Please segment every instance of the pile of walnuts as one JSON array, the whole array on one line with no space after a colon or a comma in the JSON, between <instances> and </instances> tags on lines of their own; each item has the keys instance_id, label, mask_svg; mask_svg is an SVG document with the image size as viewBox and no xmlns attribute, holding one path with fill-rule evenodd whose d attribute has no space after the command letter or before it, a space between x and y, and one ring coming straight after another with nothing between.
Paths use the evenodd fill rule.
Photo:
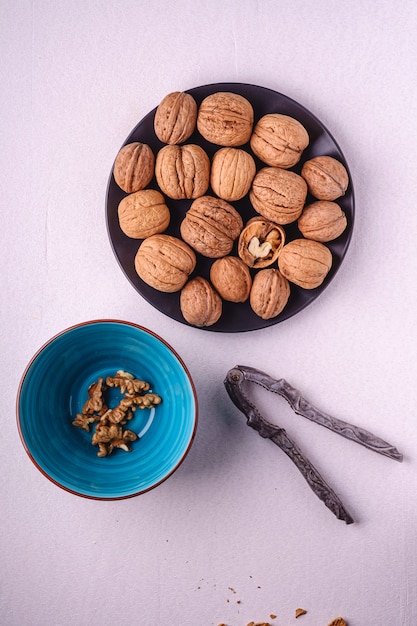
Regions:
<instances>
[{"instance_id":1,"label":"pile of walnuts","mask_svg":"<svg viewBox=\"0 0 417 626\"><path fill-rule=\"evenodd\" d=\"M291 282L304 289L314 289L322 284L332 265L332 254L326 243L339 237L347 227L346 216L336 200L345 194L349 183L347 170L341 162L330 156L318 156L305 161L299 174L291 170L299 161L310 140L307 130L299 121L287 115L272 113L263 116L255 124L253 107L245 97L231 92L216 92L204 98L199 107L190 93L174 92L166 96L157 107L154 119L155 136L165 144L155 155L148 144L137 142L129 143L120 150L115 160L113 172L117 185L127 193L117 208L120 229L129 237L142 240L135 257L135 271L145 283L162 292L180 292L180 306L183 317L190 324L201 327L213 325L222 316L222 302L249 302L254 313L265 320L276 317L288 303ZM180 225L180 237L165 234L172 216L164 198L192 201ZM245 224L233 204L247 195L256 215ZM186 143L196 130L207 141L219 147L211 159L202 147L194 143ZM209 279L193 275L197 262L196 253L212 260ZM286 243L285 225L296 223L301 236ZM154 177L159 190L147 188ZM254 156L261 161L262 167L257 169ZM232 254L236 242L238 255ZM307 203L308 192L314 201Z\"/></svg>"}]
</instances>

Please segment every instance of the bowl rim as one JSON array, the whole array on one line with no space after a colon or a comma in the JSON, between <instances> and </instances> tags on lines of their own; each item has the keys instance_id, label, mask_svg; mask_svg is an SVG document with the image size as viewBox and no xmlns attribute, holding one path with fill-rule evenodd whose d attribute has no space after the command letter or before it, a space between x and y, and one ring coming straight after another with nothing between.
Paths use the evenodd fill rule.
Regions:
<instances>
[{"instance_id":1,"label":"bowl rim","mask_svg":"<svg viewBox=\"0 0 417 626\"><path fill-rule=\"evenodd\" d=\"M199 417L199 411L198 400L195 386L189 370L185 363L176 350L163 338L155 332L139 324L125 320L110 318L100 318L74 324L58 332L45 342L36 351L27 364L24 370L19 383L16 398L16 416L17 428L20 439L24 449L29 458L38 470L51 482L63 490L77 496L92 500L107 501L123 500L135 497L151 491L164 482L176 471L183 462L188 454L195 438ZM194 401L194 421L193 428L189 442L181 457L175 465L166 475L157 482L150 486L132 493L116 496L105 496L86 494L66 486L53 478L41 467L32 454L27 444L22 431L21 424L21 418L19 408L23 384L30 369L39 356L50 344L61 336L66 334L78 328L96 324L102 324L111 323L121 325L125 325L144 332L150 335L163 344L179 362L189 382Z\"/></svg>"}]
</instances>

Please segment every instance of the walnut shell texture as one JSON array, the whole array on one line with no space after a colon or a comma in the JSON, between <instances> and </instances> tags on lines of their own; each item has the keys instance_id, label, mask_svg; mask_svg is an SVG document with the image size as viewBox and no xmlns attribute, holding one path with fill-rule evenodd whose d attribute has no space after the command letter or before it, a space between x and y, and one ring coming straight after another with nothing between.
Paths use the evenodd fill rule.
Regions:
<instances>
[{"instance_id":1,"label":"walnut shell texture","mask_svg":"<svg viewBox=\"0 0 417 626\"><path fill-rule=\"evenodd\" d=\"M298 228L305 238L321 242L329 242L339 237L345 230L347 226L347 219L345 213L336 202L328 201L316 201L304 207L303 211L298 221Z\"/></svg>"},{"instance_id":2,"label":"walnut shell texture","mask_svg":"<svg viewBox=\"0 0 417 626\"><path fill-rule=\"evenodd\" d=\"M164 196L156 190L149 189L145 189L125 196L120 202L118 208L118 215L120 228L127 236L132 238L143 239L157 233L161 233L165 231L169 225L170 221L170 212L165 202Z\"/></svg>"},{"instance_id":3,"label":"walnut shell texture","mask_svg":"<svg viewBox=\"0 0 417 626\"><path fill-rule=\"evenodd\" d=\"M155 158L151 148L146 144L139 142L133 142L122 147L116 157L113 169L114 178L118 186L126 192L129 193L135 192L145 188L150 182L154 176Z\"/></svg>"},{"instance_id":4,"label":"walnut shell texture","mask_svg":"<svg viewBox=\"0 0 417 626\"><path fill-rule=\"evenodd\" d=\"M313 289L321 285L326 277L332 265L332 255L330 250L322 243L306 239L295 239L284 246L281 250L278 256L278 267L284 277L291 282L305 289Z\"/></svg>"},{"instance_id":5,"label":"walnut shell texture","mask_svg":"<svg viewBox=\"0 0 417 626\"><path fill-rule=\"evenodd\" d=\"M224 200L210 196L203 196L194 200L180 225L180 232L183 239L198 252L208 258L218 258L229 254L233 247L234 241L238 238L243 226L242 218L235 208Z\"/></svg>"},{"instance_id":6,"label":"walnut shell texture","mask_svg":"<svg viewBox=\"0 0 417 626\"><path fill-rule=\"evenodd\" d=\"M260 269L272 265L277 259L279 251L284 246L286 235L284 229L280 226L261 217L255 217L249 220L239 236L238 245L238 255L250 268Z\"/></svg>"},{"instance_id":7,"label":"walnut shell texture","mask_svg":"<svg viewBox=\"0 0 417 626\"><path fill-rule=\"evenodd\" d=\"M255 210L266 219L281 225L288 224L297 220L303 209L307 194L307 185L305 181L301 176L294 172L280 168L274 167L265 167L258 171L254 179L250 193L250 200Z\"/></svg>"},{"instance_id":8,"label":"walnut shell texture","mask_svg":"<svg viewBox=\"0 0 417 626\"><path fill-rule=\"evenodd\" d=\"M211 186L215 194L226 201L237 201L244 197L249 191L256 172L256 166L253 157L247 152L239 148L225 147L217 151L214 155L212 159L210 179Z\"/></svg>"},{"instance_id":9,"label":"walnut shell texture","mask_svg":"<svg viewBox=\"0 0 417 626\"><path fill-rule=\"evenodd\" d=\"M166 194L169 198L177 200L184 199L195 199L205 194L209 186L210 170L210 161L205 151L199 146L195 144L186 144L181 146L177 145L168 145L163 147L157 154L155 167L155 174L157 182L162 192Z\"/></svg>"},{"instance_id":10,"label":"walnut shell texture","mask_svg":"<svg viewBox=\"0 0 417 626\"><path fill-rule=\"evenodd\" d=\"M244 302L248 299L252 285L252 280L248 266L238 257L230 256L217 259L212 265L210 271L210 279L213 285L220 295L224 300L237 303Z\"/></svg>"},{"instance_id":11,"label":"walnut shell texture","mask_svg":"<svg viewBox=\"0 0 417 626\"><path fill-rule=\"evenodd\" d=\"M197 128L201 135L208 141L221 146L226 146L233 147L240 146L248 142L252 133L254 118L254 113L252 105L246 98L238 94L227 92L217 92L206 97L201 103L198 111L197 120Z\"/></svg>"},{"instance_id":12,"label":"walnut shell texture","mask_svg":"<svg viewBox=\"0 0 417 626\"><path fill-rule=\"evenodd\" d=\"M165 96L157 108L154 119L154 128L156 136L164 143L169 144L179 144L185 142L192 134L196 128L197 112L197 105L193 97L188 93L176 91Z\"/></svg>"},{"instance_id":13,"label":"walnut shell texture","mask_svg":"<svg viewBox=\"0 0 417 626\"><path fill-rule=\"evenodd\" d=\"M349 182L349 178L347 170L341 162L334 158L329 156L317 156L305 162L302 168L301 173L302 177L306 180L309 192L318 200L325 200L332 201L344 195L347 189Z\"/></svg>"},{"instance_id":14,"label":"walnut shell texture","mask_svg":"<svg viewBox=\"0 0 417 626\"><path fill-rule=\"evenodd\" d=\"M250 142L251 147L254 153L265 163L269 165L284 168L288 168L292 167L298 163L304 150L309 145L309 136L303 125L297 120L289 116L275 113L265 115L259 120L255 126Z\"/></svg>"},{"instance_id":15,"label":"walnut shell texture","mask_svg":"<svg viewBox=\"0 0 417 626\"><path fill-rule=\"evenodd\" d=\"M208 281L204 278L198 276L188 281L183 288L180 295L180 308L185 320L192 325L200 327L205 327L210 326L217 322L222 313L222 301L219 295Z\"/></svg>"},{"instance_id":16,"label":"walnut shell texture","mask_svg":"<svg viewBox=\"0 0 417 626\"><path fill-rule=\"evenodd\" d=\"M135 269L140 278L146 283L152 287L160 291L170 293L178 291L182 289L196 265L196 258L194 252L188 245L178 238L164 234L156 234L145 239L140 245L135 257Z\"/></svg>"},{"instance_id":17,"label":"walnut shell texture","mask_svg":"<svg viewBox=\"0 0 417 626\"><path fill-rule=\"evenodd\" d=\"M287 304L290 294L290 286L288 280L282 275L278 269L269 268L263 269L256 273L250 294L250 305L252 309L257 315L263 319L270 319L275 317L280 314Z\"/></svg>"}]
</instances>

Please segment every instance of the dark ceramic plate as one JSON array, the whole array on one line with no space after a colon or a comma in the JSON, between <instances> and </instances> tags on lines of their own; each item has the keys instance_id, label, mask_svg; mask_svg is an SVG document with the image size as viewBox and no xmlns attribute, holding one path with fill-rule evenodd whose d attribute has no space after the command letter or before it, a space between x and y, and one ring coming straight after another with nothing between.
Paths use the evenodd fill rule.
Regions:
<instances>
[{"instance_id":1,"label":"dark ceramic plate","mask_svg":"<svg viewBox=\"0 0 417 626\"><path fill-rule=\"evenodd\" d=\"M303 153L301 161L291 170L300 173L303 162L317 155L330 155L341 161L349 172L345 158L333 137L320 121L303 106L284 95L263 87L238 83L219 83L193 88L188 91L199 105L205 97L219 91L234 92L247 98L255 110L255 124L266 113L282 113L293 117L302 123L309 133L310 144ZM348 224L347 229L338 239L327 244L333 254L333 266L322 285L312 290L305 290L291 284L291 294L288 302L281 314L271 320L263 320L252 311L248 301L241 304L224 302L222 316L218 322L205 330L225 332L239 332L260 329L283 321L302 311L324 291L338 270L347 251L350 242L354 220L354 194L350 174L350 182L345 197L336 200L346 213ZM119 202L127 194L116 184L112 172L108 183L106 208L108 233L115 255L125 275L139 293L158 310L181 323L187 324L182 315L179 304L179 293L168 294L157 291L143 282L135 272L134 259L141 241L129 238L120 230L117 211ZM123 145L136 141L148 144L156 154L164 144L157 139L153 127L156 108L144 117L132 131ZM192 202L188 200L175 201L165 198L171 213L171 223L165 233L180 237L179 225ZM242 200L232 203L242 216L244 223L256 214L251 205L247 195ZM206 151L210 158L220 147L207 141L196 131L186 143L197 143ZM192 277L198 275L208 278L212 260L197 254L197 265ZM295 223L285 226L286 242L301 236ZM257 169L266 166L255 157ZM148 187L158 189L154 178ZM236 245L231 254L237 254ZM249 144L244 149L250 150ZM308 197L307 202L313 199ZM210 188L207 193L212 193Z\"/></svg>"}]
</instances>

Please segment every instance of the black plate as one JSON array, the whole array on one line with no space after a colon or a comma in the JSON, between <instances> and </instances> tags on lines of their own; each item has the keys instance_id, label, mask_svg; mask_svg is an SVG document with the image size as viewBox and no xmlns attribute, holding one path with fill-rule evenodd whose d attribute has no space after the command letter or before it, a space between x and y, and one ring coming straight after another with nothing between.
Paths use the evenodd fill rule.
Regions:
<instances>
[{"instance_id":1,"label":"black plate","mask_svg":"<svg viewBox=\"0 0 417 626\"><path fill-rule=\"evenodd\" d=\"M220 83L197 87L188 91L199 105L205 97L219 91L234 92L247 98L255 110L255 124L266 113L281 113L294 117L304 125L310 137L310 143L303 153L301 161L291 170L300 173L303 162L315 156L324 155L333 156L343 163L349 174L350 182L346 194L337 201L346 214L348 223L347 229L338 239L327 244L333 254L333 265L323 284L312 290L306 290L291 284L291 294L288 302L281 314L271 320L263 320L252 311L248 301L241 304L224 302L222 316L218 322L205 330L228 332L239 332L260 329L283 321L300 312L318 297L329 284L339 268L349 246L354 220L354 193L348 166L342 152L331 134L317 118L301 105L284 95L264 87L239 83ZM179 303L179 293L169 294L157 291L142 281L136 273L133 261L141 241L127 237L120 229L117 210L119 202L127 194L116 184L112 172L108 183L106 208L108 232L115 255L125 275L139 293L158 310L181 323L187 324L181 313ZM155 135L153 125L156 108L144 117L132 131L123 145L136 141L148 144L156 154L164 145ZM180 237L179 225L192 202L188 200L177 201L165 198L171 213L171 223L165 233ZM210 158L220 147L204 140L197 129L187 142L199 144ZM256 214L246 195L241 201L231 203L241 213L244 223ZM205 258L197 253L197 266L192 276L200 275L208 279L211 264L215 260ZM295 223L285 227L287 242L301 236ZM154 178L148 188L159 189ZM257 169L266 166L255 157ZM231 254L237 254L236 244ZM241 147L250 151L249 144ZM207 193L213 194L210 188ZM308 197L307 202L313 199Z\"/></svg>"}]
</instances>

